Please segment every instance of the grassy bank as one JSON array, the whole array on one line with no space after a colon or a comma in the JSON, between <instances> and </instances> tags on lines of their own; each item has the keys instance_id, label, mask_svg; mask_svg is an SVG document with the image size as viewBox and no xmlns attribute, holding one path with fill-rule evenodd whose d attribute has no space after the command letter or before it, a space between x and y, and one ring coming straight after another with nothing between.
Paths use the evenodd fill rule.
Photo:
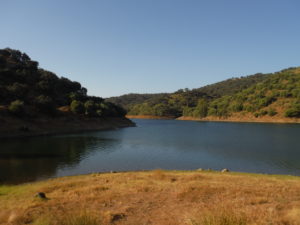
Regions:
<instances>
[{"instance_id":1,"label":"grassy bank","mask_svg":"<svg viewBox=\"0 0 300 225\"><path fill-rule=\"evenodd\" d=\"M94 174L79 176L58 178L45 181L14 186L0 186L0 224L5 224L66 225L123 224L132 225L150 224L169 225L232 225L255 224L274 224L295 225L300 224L300 178L291 176L276 176L252 174L210 172L206 171L168 171L156 170L147 172L134 172ZM38 192L46 192L47 199L40 199L34 195Z\"/></svg>"}]
</instances>

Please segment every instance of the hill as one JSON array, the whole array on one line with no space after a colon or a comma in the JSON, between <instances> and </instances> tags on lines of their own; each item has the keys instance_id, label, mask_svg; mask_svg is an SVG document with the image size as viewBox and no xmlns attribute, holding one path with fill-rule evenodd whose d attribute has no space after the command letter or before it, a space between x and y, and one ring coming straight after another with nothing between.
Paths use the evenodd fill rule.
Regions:
<instances>
[{"instance_id":1,"label":"hill","mask_svg":"<svg viewBox=\"0 0 300 225\"><path fill-rule=\"evenodd\" d=\"M23 224L46 225L74 225L78 224L93 225L106 225L110 224L129 225L146 224L169 225L228 225L273 224L298 225L300 220L300 206L299 202L300 190L300 177L233 173L222 173L214 171L170 171L156 170L145 172L97 173L88 175L58 178L40 182L11 186L0 186L0 224L7 224L16 225ZM34 197L39 192L46 193L46 199Z\"/></svg>"},{"instance_id":2,"label":"hill","mask_svg":"<svg viewBox=\"0 0 300 225\"><path fill-rule=\"evenodd\" d=\"M89 120L93 120L97 119L104 121L103 118L113 117L119 120L122 118L125 123L125 110L121 107L109 102L106 102L103 98L87 95L87 89L82 87L80 83L70 80L64 77L59 77L54 73L38 67L38 62L32 60L28 55L17 50L7 48L0 50L0 121L7 126L1 126L0 131L0 136L7 134L7 131L17 134L20 132L29 135L34 133L47 132L47 123L54 131L56 127L59 133L59 126L56 122L60 121L61 127L64 127L64 131L68 130L67 124L71 125L69 130L73 130L74 124L80 121L85 121L89 124ZM42 120L44 123L40 127ZM58 125L53 127L53 123ZM107 123L105 127L110 126ZM127 121L128 125L131 122ZM31 129L27 126L31 126Z\"/></svg>"},{"instance_id":3,"label":"hill","mask_svg":"<svg viewBox=\"0 0 300 225\"><path fill-rule=\"evenodd\" d=\"M235 78L231 78L224 81L219 82L209 85L196 89L197 90L205 93L215 98L220 97L226 95L231 95L236 93L253 85L260 82L264 81L270 74L266 74L258 73L257 74L246 76L239 77Z\"/></svg>"},{"instance_id":4,"label":"hill","mask_svg":"<svg viewBox=\"0 0 300 225\"><path fill-rule=\"evenodd\" d=\"M152 98L161 97L168 94L160 93L162 94L145 94L129 93L131 94L126 94L121 96L115 97L111 97L106 99L107 101L123 107L127 110L130 110L131 106L135 104L139 104L144 102Z\"/></svg>"},{"instance_id":5,"label":"hill","mask_svg":"<svg viewBox=\"0 0 300 225\"><path fill-rule=\"evenodd\" d=\"M252 119L264 117L274 117L275 119L286 118L300 118L300 68L289 68L276 73L268 75L266 79L251 86L232 95L224 95L206 103L203 99L195 108L186 108L183 114L185 116L189 116L201 118L208 117L216 117L223 118L238 117L252 118Z\"/></svg>"},{"instance_id":6,"label":"hill","mask_svg":"<svg viewBox=\"0 0 300 225\"><path fill-rule=\"evenodd\" d=\"M242 121L244 120L257 121L269 120L269 122L277 120L289 121L289 118L294 118L297 120L300 116L300 97L299 93L300 81L300 68L289 68L276 73L262 74L256 74L244 77L230 79L200 88L191 90L185 89L181 89L174 93L166 94L162 96L154 96L147 99L143 102L135 103L131 100L131 106L127 105L128 111L128 116L157 116L187 119L201 119L214 120L236 118Z\"/></svg>"}]
</instances>

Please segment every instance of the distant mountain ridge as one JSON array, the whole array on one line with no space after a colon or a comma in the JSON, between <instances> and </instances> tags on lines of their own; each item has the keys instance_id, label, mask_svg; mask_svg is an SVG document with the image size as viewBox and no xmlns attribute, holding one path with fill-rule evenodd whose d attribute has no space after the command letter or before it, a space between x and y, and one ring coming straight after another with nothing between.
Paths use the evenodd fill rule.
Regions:
<instances>
[{"instance_id":1,"label":"distant mountain ridge","mask_svg":"<svg viewBox=\"0 0 300 225\"><path fill-rule=\"evenodd\" d=\"M181 89L173 93L166 94L148 95L145 98L144 94L131 96L130 102L122 96L107 100L115 103L122 102L122 104L128 111L128 116L157 116L178 118L179 117L186 117L198 119L209 118L228 118L237 116L254 119L265 117L280 118L300 118L300 67L285 69L275 73L270 73L264 74L260 73L244 77L227 79L227 80L192 90L185 89ZM134 100L139 97L139 101Z\"/></svg>"}]
</instances>

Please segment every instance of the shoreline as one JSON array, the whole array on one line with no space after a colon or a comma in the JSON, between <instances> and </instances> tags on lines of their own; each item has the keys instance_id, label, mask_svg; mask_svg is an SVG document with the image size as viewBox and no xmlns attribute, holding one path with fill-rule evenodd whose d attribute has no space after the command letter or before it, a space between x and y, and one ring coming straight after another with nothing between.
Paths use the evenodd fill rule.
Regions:
<instances>
[{"instance_id":1,"label":"shoreline","mask_svg":"<svg viewBox=\"0 0 300 225\"><path fill-rule=\"evenodd\" d=\"M195 117L187 117L183 116L179 117L163 117L159 116L141 115L126 115L126 118L133 119L141 119L172 120L195 121L204 122L225 122L246 123L268 123L289 124L300 124L300 118L291 118L273 117L253 118L233 117L224 118L214 117L197 118Z\"/></svg>"},{"instance_id":2,"label":"shoreline","mask_svg":"<svg viewBox=\"0 0 300 225\"><path fill-rule=\"evenodd\" d=\"M0 127L0 139L17 138L33 137L44 136L49 136L67 134L71 134L83 132L87 132L107 130L130 127L134 127L135 123L130 120L126 118L118 117L96 118L70 118L62 117L60 118L45 118L31 119L6 118L0 121L6 126ZM25 130L21 129L25 127Z\"/></svg>"},{"instance_id":3,"label":"shoreline","mask_svg":"<svg viewBox=\"0 0 300 225\"><path fill-rule=\"evenodd\" d=\"M96 174L100 175L119 174L127 174L146 173L150 173L157 170L172 173L178 173L176 172L185 173L192 173L196 172L199 173L222 174L240 175L249 176L271 177L290 178L300 179L300 175L291 174L273 173L253 172L233 171L226 168L222 169L213 169L207 168L189 169L183 170L185 169L176 170L178 169L163 169L157 168L159 169L124 170L112 170L96 171L84 173L80 173L68 175L58 176L41 177L36 179L30 180L8 182L10 181L4 181L0 182L0 186L16 186L46 182L50 180L65 179L77 177L81 177L90 176Z\"/></svg>"},{"instance_id":4,"label":"shoreline","mask_svg":"<svg viewBox=\"0 0 300 225\"><path fill-rule=\"evenodd\" d=\"M176 120L196 121L205 122L224 122L243 123L268 123L287 124L298 124L300 123L300 119L284 118L258 118L246 119L235 117L222 118L214 117L199 118L191 117L182 117L184 116L176 118Z\"/></svg>"},{"instance_id":5,"label":"shoreline","mask_svg":"<svg viewBox=\"0 0 300 225\"><path fill-rule=\"evenodd\" d=\"M126 118L131 119L149 119L164 120L174 120L177 118L175 117L161 116L145 115L126 115Z\"/></svg>"}]
</instances>

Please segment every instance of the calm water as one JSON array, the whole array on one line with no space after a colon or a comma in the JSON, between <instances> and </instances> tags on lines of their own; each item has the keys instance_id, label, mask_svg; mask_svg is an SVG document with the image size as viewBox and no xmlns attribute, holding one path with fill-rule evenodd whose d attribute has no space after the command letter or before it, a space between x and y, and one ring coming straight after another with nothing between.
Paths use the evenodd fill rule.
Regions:
<instances>
[{"instance_id":1,"label":"calm water","mask_svg":"<svg viewBox=\"0 0 300 225\"><path fill-rule=\"evenodd\" d=\"M225 168L236 171L300 175L300 125L292 124L266 124L232 123L200 122L165 120L133 120L137 123L137 127L133 127L110 131L93 132L49 137L42 137L2 140L0 144L0 183L17 183L38 180L52 177L115 170L120 171L128 170L171 169L188 170L200 168L209 168L218 170Z\"/></svg>"}]
</instances>

